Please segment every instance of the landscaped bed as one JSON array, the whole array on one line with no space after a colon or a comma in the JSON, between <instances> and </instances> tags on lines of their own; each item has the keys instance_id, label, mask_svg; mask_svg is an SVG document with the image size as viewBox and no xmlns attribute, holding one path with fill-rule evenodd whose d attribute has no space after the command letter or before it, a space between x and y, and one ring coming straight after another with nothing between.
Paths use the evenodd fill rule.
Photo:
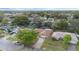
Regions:
<instances>
[{"instance_id":1,"label":"landscaped bed","mask_svg":"<svg viewBox=\"0 0 79 59\"><path fill-rule=\"evenodd\" d=\"M65 50L62 45L62 41L63 40L57 41L50 39L46 39L43 44L41 48L42 49L45 51L65 51Z\"/></svg>"}]
</instances>

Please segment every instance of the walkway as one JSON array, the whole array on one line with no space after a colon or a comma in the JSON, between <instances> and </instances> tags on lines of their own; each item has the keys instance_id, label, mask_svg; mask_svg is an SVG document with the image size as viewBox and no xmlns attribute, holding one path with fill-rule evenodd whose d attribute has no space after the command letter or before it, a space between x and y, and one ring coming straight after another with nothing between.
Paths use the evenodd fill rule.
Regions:
<instances>
[{"instance_id":1,"label":"walkway","mask_svg":"<svg viewBox=\"0 0 79 59\"><path fill-rule=\"evenodd\" d=\"M78 38L77 38L76 34L72 33L71 36L72 39L71 39L68 49L68 51L75 51L76 50L76 46L78 42Z\"/></svg>"},{"instance_id":2,"label":"walkway","mask_svg":"<svg viewBox=\"0 0 79 59\"><path fill-rule=\"evenodd\" d=\"M40 49L45 39L45 37L39 37L38 40L33 47L36 49Z\"/></svg>"},{"instance_id":3,"label":"walkway","mask_svg":"<svg viewBox=\"0 0 79 59\"><path fill-rule=\"evenodd\" d=\"M73 44L77 44L78 40L78 39L75 33L72 33L71 35L71 39L70 43Z\"/></svg>"}]
</instances>

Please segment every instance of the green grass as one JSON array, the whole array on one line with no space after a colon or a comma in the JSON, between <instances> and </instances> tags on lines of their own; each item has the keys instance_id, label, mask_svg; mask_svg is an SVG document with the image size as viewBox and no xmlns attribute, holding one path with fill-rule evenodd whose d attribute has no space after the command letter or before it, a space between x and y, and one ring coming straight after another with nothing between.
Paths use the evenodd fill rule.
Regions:
<instances>
[{"instance_id":1,"label":"green grass","mask_svg":"<svg viewBox=\"0 0 79 59\"><path fill-rule=\"evenodd\" d=\"M76 47L76 50L79 51L79 40Z\"/></svg>"},{"instance_id":2,"label":"green grass","mask_svg":"<svg viewBox=\"0 0 79 59\"><path fill-rule=\"evenodd\" d=\"M0 38L4 37L5 35L4 31L0 29Z\"/></svg>"},{"instance_id":3,"label":"green grass","mask_svg":"<svg viewBox=\"0 0 79 59\"><path fill-rule=\"evenodd\" d=\"M11 37L11 36L7 38L7 40L14 41L16 41L16 38L15 37Z\"/></svg>"},{"instance_id":4,"label":"green grass","mask_svg":"<svg viewBox=\"0 0 79 59\"><path fill-rule=\"evenodd\" d=\"M65 51L65 50L62 45L62 41L61 40L59 41L52 40L50 39L46 39L41 48L42 49L46 51Z\"/></svg>"},{"instance_id":5,"label":"green grass","mask_svg":"<svg viewBox=\"0 0 79 59\"><path fill-rule=\"evenodd\" d=\"M79 51L79 39L78 37L78 42L76 46L76 51Z\"/></svg>"}]
</instances>

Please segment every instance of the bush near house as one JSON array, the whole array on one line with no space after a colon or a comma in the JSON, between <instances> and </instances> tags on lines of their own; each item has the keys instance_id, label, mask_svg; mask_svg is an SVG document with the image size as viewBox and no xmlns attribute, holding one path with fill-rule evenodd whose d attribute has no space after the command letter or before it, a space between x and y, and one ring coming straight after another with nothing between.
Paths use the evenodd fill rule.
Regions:
<instances>
[{"instance_id":1,"label":"bush near house","mask_svg":"<svg viewBox=\"0 0 79 59\"><path fill-rule=\"evenodd\" d=\"M76 29L75 31L78 35L79 33L79 29Z\"/></svg>"},{"instance_id":2,"label":"bush near house","mask_svg":"<svg viewBox=\"0 0 79 59\"><path fill-rule=\"evenodd\" d=\"M71 36L67 34L65 36L64 34L63 42L63 46L66 50L68 47L69 41L71 40Z\"/></svg>"},{"instance_id":3,"label":"bush near house","mask_svg":"<svg viewBox=\"0 0 79 59\"><path fill-rule=\"evenodd\" d=\"M34 44L37 38L37 33L34 31L29 29L23 28L25 29L21 29L17 32L16 37L18 41L25 45L28 45L29 46L33 44L33 42Z\"/></svg>"}]
</instances>

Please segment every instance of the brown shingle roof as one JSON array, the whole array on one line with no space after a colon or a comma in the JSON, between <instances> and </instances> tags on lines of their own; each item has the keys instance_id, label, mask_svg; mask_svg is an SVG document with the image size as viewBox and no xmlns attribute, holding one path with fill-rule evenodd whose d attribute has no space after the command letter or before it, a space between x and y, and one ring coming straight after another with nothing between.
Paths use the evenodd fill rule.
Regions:
<instances>
[{"instance_id":1,"label":"brown shingle roof","mask_svg":"<svg viewBox=\"0 0 79 59\"><path fill-rule=\"evenodd\" d=\"M50 37L53 32L51 29L45 29L44 31L40 33L40 37L41 35L45 36Z\"/></svg>"},{"instance_id":2,"label":"brown shingle roof","mask_svg":"<svg viewBox=\"0 0 79 59\"><path fill-rule=\"evenodd\" d=\"M51 36L53 32L52 29L35 29L35 31L39 33L39 36L43 36L50 37Z\"/></svg>"},{"instance_id":3,"label":"brown shingle roof","mask_svg":"<svg viewBox=\"0 0 79 59\"><path fill-rule=\"evenodd\" d=\"M44 31L44 29L35 29L36 32L40 33Z\"/></svg>"}]
</instances>

